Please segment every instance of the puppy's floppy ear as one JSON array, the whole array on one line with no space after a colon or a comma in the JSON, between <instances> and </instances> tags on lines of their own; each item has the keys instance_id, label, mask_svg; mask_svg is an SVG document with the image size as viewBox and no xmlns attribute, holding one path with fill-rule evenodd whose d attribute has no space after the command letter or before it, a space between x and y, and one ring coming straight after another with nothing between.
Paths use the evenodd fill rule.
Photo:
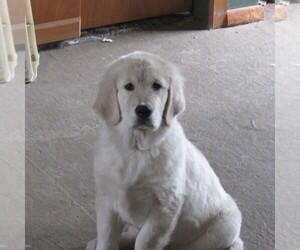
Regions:
<instances>
[{"instance_id":1,"label":"puppy's floppy ear","mask_svg":"<svg viewBox=\"0 0 300 250\"><path fill-rule=\"evenodd\" d=\"M115 80L113 75L109 70L104 73L100 82L100 85L97 97L93 107L97 112L108 124L112 126L116 125L120 122L121 118L119 105L117 97L117 90Z\"/></svg>"},{"instance_id":2,"label":"puppy's floppy ear","mask_svg":"<svg viewBox=\"0 0 300 250\"><path fill-rule=\"evenodd\" d=\"M177 68L173 65L171 70L172 74L170 78L170 83L168 91L168 97L166 102L163 116L164 120L165 125L170 125L172 121L173 118L180 113L185 109L185 100L183 88L184 81Z\"/></svg>"}]
</instances>

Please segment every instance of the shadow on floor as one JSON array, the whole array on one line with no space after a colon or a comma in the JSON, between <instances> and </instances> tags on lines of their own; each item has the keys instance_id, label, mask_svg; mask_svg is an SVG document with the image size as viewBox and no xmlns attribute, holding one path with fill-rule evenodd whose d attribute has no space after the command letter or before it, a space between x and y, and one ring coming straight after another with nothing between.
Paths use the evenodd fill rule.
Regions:
<instances>
[{"instance_id":1,"label":"shadow on floor","mask_svg":"<svg viewBox=\"0 0 300 250\"><path fill-rule=\"evenodd\" d=\"M80 38L76 38L65 41L62 41L39 45L38 47L39 51L57 49L73 44L70 40L76 42L90 42L107 38L112 39L121 35L134 33L140 31L144 31L148 32L155 31L174 31L203 30L207 29L205 22L198 17L193 16L190 14L176 14L164 16L151 18L125 23L117 24L96 28L85 30L82 31Z\"/></svg>"}]
</instances>

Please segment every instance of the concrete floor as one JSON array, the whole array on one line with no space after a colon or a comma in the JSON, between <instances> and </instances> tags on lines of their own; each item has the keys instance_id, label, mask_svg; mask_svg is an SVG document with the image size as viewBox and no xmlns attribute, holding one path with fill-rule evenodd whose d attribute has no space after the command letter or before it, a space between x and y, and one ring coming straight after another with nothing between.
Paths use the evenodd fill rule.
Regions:
<instances>
[{"instance_id":1,"label":"concrete floor","mask_svg":"<svg viewBox=\"0 0 300 250\"><path fill-rule=\"evenodd\" d=\"M17 53L18 63L15 70L15 76L12 81L4 83L0 83L0 171L1 175L0 186L0 249L12 250L24 249L25 241L25 165L25 86L24 82L25 68L25 52L19 50Z\"/></svg>"},{"instance_id":2,"label":"concrete floor","mask_svg":"<svg viewBox=\"0 0 300 250\"><path fill-rule=\"evenodd\" d=\"M159 27L122 34L114 37L112 43L106 43L90 40L69 46L40 52L41 59L38 80L26 86L26 244L33 249L51 250L64 249L84 249L87 241L95 237L94 189L92 169L92 151L96 134L103 124L91 108L96 92L99 77L105 66L114 59L124 54L137 50L142 50L158 54L175 63L180 67L186 79L186 88L187 110L180 118L188 137L207 157L226 190L235 198L243 214L242 238L245 243L245 248L251 250L265 250L274 249L274 24L272 18L273 8L266 7L267 21L213 31L192 29L193 21L181 21L174 25L165 24Z\"/></svg>"},{"instance_id":3,"label":"concrete floor","mask_svg":"<svg viewBox=\"0 0 300 250\"><path fill-rule=\"evenodd\" d=\"M276 249L281 250L289 249L290 250L296 250L300 249L300 219L299 215L300 207L299 197L300 161L300 156L299 152L300 146L300 53L300 4L290 4L288 11L288 20L285 22L276 23L276 90L275 94L276 98L275 106L276 110L276 141L275 145L276 149L276 163L275 161L276 175L275 179L276 185Z\"/></svg>"}]
</instances>

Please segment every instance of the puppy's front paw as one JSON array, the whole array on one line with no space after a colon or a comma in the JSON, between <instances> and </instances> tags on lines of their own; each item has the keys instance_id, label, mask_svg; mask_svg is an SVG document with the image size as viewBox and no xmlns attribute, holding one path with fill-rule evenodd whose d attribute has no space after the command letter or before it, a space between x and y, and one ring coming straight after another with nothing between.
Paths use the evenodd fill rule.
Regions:
<instances>
[{"instance_id":1,"label":"puppy's front paw","mask_svg":"<svg viewBox=\"0 0 300 250\"><path fill-rule=\"evenodd\" d=\"M244 248L243 241L239 238L238 238L229 249L230 250L244 250Z\"/></svg>"},{"instance_id":2,"label":"puppy's front paw","mask_svg":"<svg viewBox=\"0 0 300 250\"><path fill-rule=\"evenodd\" d=\"M96 250L97 244L97 238L94 239L89 241L87 245L86 250Z\"/></svg>"}]
</instances>

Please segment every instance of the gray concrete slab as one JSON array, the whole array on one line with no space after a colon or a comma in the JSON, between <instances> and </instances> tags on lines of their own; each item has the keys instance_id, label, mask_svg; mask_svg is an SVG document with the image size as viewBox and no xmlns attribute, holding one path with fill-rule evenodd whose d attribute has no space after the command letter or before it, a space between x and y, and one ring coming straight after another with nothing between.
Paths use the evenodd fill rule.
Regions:
<instances>
[{"instance_id":1,"label":"gray concrete slab","mask_svg":"<svg viewBox=\"0 0 300 250\"><path fill-rule=\"evenodd\" d=\"M17 51L18 63L15 70L15 77L10 82L0 83L0 172L1 176L0 185L0 249L20 249L24 248L25 242L25 192L25 131L25 88L24 84L25 62L25 55L24 51Z\"/></svg>"},{"instance_id":2,"label":"gray concrete slab","mask_svg":"<svg viewBox=\"0 0 300 250\"><path fill-rule=\"evenodd\" d=\"M34 249L50 250L55 249L83 249L87 241L95 237L95 215L93 207L94 193L94 185L92 179L92 150L97 132L103 124L91 108L95 98L99 77L105 66L114 59L124 54L137 50L147 51L158 54L178 65L186 79L186 89L187 109L180 119L188 137L207 157L226 190L235 198L243 214L242 236L246 249L265 250L274 249L274 28L272 8L267 6L267 21L218 30L206 30L190 29L192 23L184 22L181 26L177 24L132 32L115 36L112 43L88 40L69 46L40 52L41 60L37 81L26 86L26 243Z\"/></svg>"},{"instance_id":3,"label":"gray concrete slab","mask_svg":"<svg viewBox=\"0 0 300 250\"><path fill-rule=\"evenodd\" d=\"M275 179L276 185L276 244L276 249L280 249L298 250L300 246L300 227L299 218L300 205L299 198L300 160L300 155L299 153L300 147L300 84L300 5L290 4L288 8L288 21L276 23L276 90L275 94L276 98L275 106L276 110L276 142L275 146L276 150L276 175Z\"/></svg>"}]
</instances>

